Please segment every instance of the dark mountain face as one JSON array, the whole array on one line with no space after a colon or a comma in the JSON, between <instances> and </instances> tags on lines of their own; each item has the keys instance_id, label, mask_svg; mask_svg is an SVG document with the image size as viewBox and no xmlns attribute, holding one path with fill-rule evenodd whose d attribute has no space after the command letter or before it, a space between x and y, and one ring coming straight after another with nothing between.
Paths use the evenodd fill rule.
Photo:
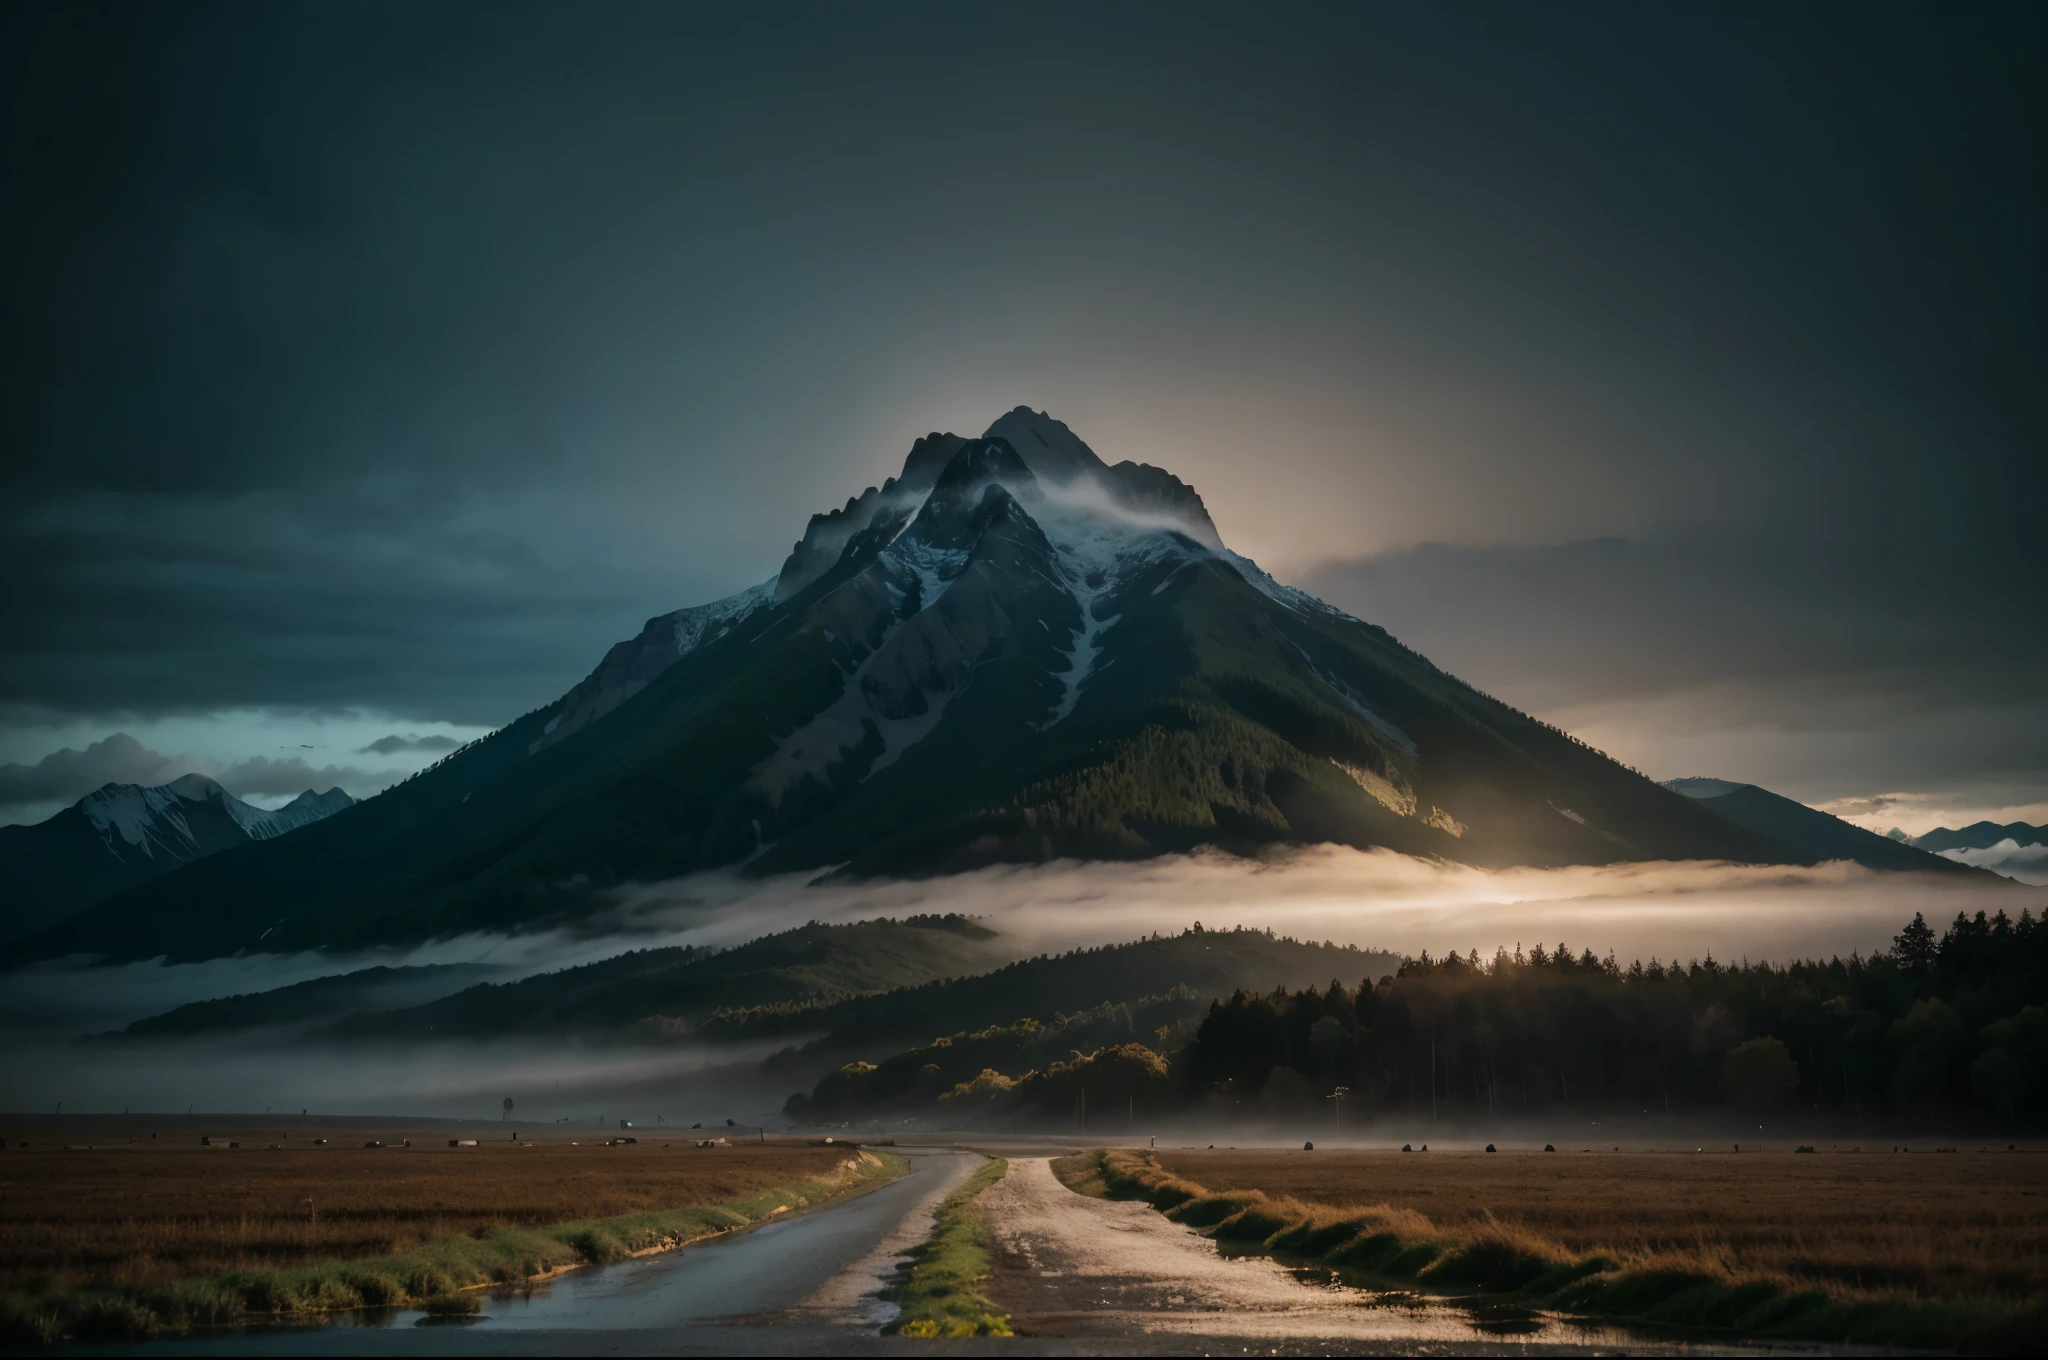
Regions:
<instances>
[{"instance_id":1,"label":"dark mountain face","mask_svg":"<svg viewBox=\"0 0 2048 1360\"><path fill-rule=\"evenodd\" d=\"M653 621L574 691L360 807L278 843L244 847L123 895L16 948L16 959L81 950L194 958L241 948L358 944L536 925L610 906L616 886L715 867L888 876L1057 857L1128 858L1188 849L1331 841L1491 866L1701 858L1772 862L1804 858L1776 840L1730 822L1445 674L1380 630L1280 584L1223 546L1198 495L1167 473L1127 462L1110 467L1060 423L1019 407L974 441L941 434L918 441L901 477L813 520L772 586Z\"/></svg>"},{"instance_id":2,"label":"dark mountain face","mask_svg":"<svg viewBox=\"0 0 2048 1360\"><path fill-rule=\"evenodd\" d=\"M321 795L308 790L283 808L269 811L245 804L206 776L188 775L160 788L110 783L38 825L0 827L0 941L21 937L42 929L120 891L225 849L280 835L319 820L355 802L339 787Z\"/></svg>"},{"instance_id":3,"label":"dark mountain face","mask_svg":"<svg viewBox=\"0 0 2048 1360\"><path fill-rule=\"evenodd\" d=\"M1666 786L1684 794L1733 824L1779 840L1796 852L1800 862L1811 863L1845 859L1880 870L1975 874L1979 872L1918 848L1882 836L1757 786L1707 778L1687 778L1670 781Z\"/></svg>"}]
</instances>

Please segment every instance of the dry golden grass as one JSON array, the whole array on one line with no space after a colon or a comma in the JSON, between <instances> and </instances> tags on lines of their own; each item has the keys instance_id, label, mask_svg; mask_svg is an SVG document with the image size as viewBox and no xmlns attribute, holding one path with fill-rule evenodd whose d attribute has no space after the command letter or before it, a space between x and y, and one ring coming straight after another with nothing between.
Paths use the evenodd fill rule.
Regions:
<instances>
[{"instance_id":1,"label":"dry golden grass","mask_svg":"<svg viewBox=\"0 0 2048 1360\"><path fill-rule=\"evenodd\" d=\"M274 1270L325 1260L403 1255L430 1241L503 1225L530 1226L724 1203L835 1171L848 1149L775 1142L699 1151L688 1134L655 1135L630 1146L601 1147L602 1133L515 1145L500 1141L455 1150L445 1144L459 1132L352 1128L317 1148L303 1129L282 1138L275 1129L222 1130L243 1144L236 1150L209 1150L184 1133L131 1143L102 1135L95 1150L67 1151L55 1138L27 1136L32 1146L0 1152L0 1290L150 1287L234 1270ZM387 1146L367 1151L361 1144L374 1137Z\"/></svg>"},{"instance_id":2,"label":"dry golden grass","mask_svg":"<svg viewBox=\"0 0 2048 1360\"><path fill-rule=\"evenodd\" d=\"M1454 1236L1470 1243L1478 1231L1501 1236L1531 1256L1554 1259L1604 1254L1632 1268L1674 1268L1737 1282L1761 1281L1789 1289L1820 1287L1835 1295L1920 1299L1988 1299L2016 1305L2048 1291L2048 1156L2020 1153L1893 1154L1597 1154L1176 1151L1161 1149L1155 1164L1187 1182L1216 1191L1250 1190L1324 1211L1387 1206L1403 1239Z\"/></svg>"}]
</instances>

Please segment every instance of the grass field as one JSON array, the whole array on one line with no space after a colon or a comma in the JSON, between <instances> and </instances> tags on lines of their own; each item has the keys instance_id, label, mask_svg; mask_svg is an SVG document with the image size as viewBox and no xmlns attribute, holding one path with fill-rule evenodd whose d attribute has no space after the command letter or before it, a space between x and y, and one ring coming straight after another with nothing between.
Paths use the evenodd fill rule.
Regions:
<instances>
[{"instance_id":1,"label":"grass field","mask_svg":"<svg viewBox=\"0 0 2048 1360\"><path fill-rule=\"evenodd\" d=\"M1668 1322L1900 1344L1950 1344L1968 1338L2002 1343L2042 1325L2048 1278L2048 1156L2029 1154L1741 1154L1429 1153L1163 1150L1109 1153L1055 1163L1075 1189L1136 1195L1230 1244L1456 1291L1532 1293L1572 1310Z\"/></svg>"},{"instance_id":2,"label":"grass field","mask_svg":"<svg viewBox=\"0 0 2048 1360\"><path fill-rule=\"evenodd\" d=\"M1204 1186L1251 1189L1324 1207L1381 1204L1418 1213L1447 1228L1492 1218L1532 1232L1570 1252L1676 1264L1796 1287L1816 1286L1926 1298L1984 1297L2019 1303L2048 1289L2048 1156L1988 1154L1768 1154L1390 1153L1161 1150L1157 1162L1168 1171Z\"/></svg>"},{"instance_id":3,"label":"grass field","mask_svg":"<svg viewBox=\"0 0 2048 1360\"><path fill-rule=\"evenodd\" d=\"M478 1284L513 1281L729 1230L888 1174L882 1161L849 1148L784 1142L698 1149L690 1136L644 1137L635 1145L605 1146L603 1133L451 1148L459 1132L354 1128L317 1147L310 1131L223 1130L215 1141L238 1140L237 1149L202 1148L196 1139L13 1146L0 1155L0 1295L11 1334L49 1335L82 1320L86 1331L130 1334L236 1316L418 1302Z\"/></svg>"}]
</instances>

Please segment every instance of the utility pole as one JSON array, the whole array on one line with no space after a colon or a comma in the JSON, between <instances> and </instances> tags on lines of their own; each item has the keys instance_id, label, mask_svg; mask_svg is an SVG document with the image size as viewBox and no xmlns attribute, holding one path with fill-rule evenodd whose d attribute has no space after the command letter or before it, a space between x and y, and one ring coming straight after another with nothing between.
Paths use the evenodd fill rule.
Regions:
<instances>
[{"instance_id":1,"label":"utility pole","mask_svg":"<svg viewBox=\"0 0 2048 1360\"><path fill-rule=\"evenodd\" d=\"M1341 1085L1336 1087L1333 1092L1328 1098L1334 1102L1336 1119L1335 1123L1336 1131L1341 1134L1342 1099L1348 1094L1350 1088Z\"/></svg>"}]
</instances>

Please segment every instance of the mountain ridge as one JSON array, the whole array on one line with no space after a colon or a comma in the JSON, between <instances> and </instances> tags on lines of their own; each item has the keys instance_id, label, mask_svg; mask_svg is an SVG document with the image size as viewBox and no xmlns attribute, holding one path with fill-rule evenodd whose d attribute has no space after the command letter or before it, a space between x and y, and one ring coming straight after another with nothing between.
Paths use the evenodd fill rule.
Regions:
<instances>
[{"instance_id":1,"label":"mountain ridge","mask_svg":"<svg viewBox=\"0 0 2048 1360\"><path fill-rule=\"evenodd\" d=\"M1893 840L1753 784L1696 776L1666 781L1664 786L1691 798L1733 824L1774 837L1815 861L1847 859L1877 870L1975 874L1974 870L1913 845Z\"/></svg>"},{"instance_id":2,"label":"mountain ridge","mask_svg":"<svg viewBox=\"0 0 2048 1360\"><path fill-rule=\"evenodd\" d=\"M2002 824L1984 820L1959 829L1939 827L1908 841L1915 847L1935 853L1965 849L1989 850L2006 840L2012 840L2020 848L2048 843L2048 826L2037 826L2021 822Z\"/></svg>"},{"instance_id":3,"label":"mountain ridge","mask_svg":"<svg viewBox=\"0 0 2048 1360\"><path fill-rule=\"evenodd\" d=\"M159 787L109 782L40 823L0 829L0 941L44 928L121 891L206 856L250 842L275 838L328 817L356 802L338 786L322 794L309 789L281 808L266 810L241 801L208 776L190 773Z\"/></svg>"}]
</instances>

